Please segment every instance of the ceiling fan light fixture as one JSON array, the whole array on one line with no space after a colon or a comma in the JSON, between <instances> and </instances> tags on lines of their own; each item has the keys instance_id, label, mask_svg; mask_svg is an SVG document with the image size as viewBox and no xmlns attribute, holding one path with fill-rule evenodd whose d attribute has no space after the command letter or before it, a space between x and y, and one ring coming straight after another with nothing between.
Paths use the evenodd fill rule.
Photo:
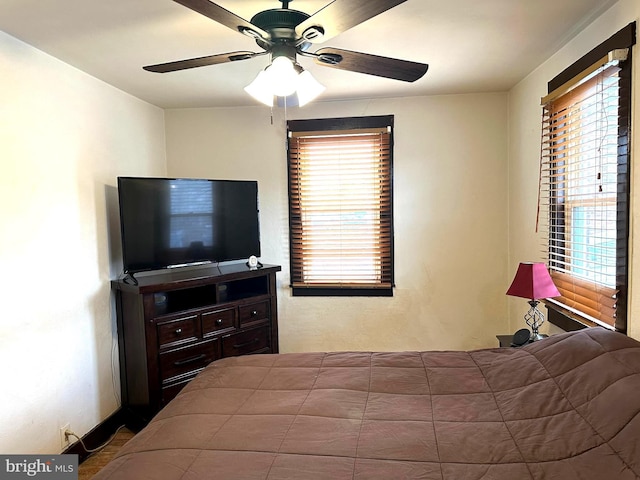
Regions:
<instances>
[{"instance_id":1,"label":"ceiling fan light fixture","mask_svg":"<svg viewBox=\"0 0 640 480\"><path fill-rule=\"evenodd\" d=\"M288 96L292 94L296 91L298 75L293 63L288 57L282 56L274 58L270 66L265 70L272 85L272 91L275 96Z\"/></svg>"},{"instance_id":2,"label":"ceiling fan light fixture","mask_svg":"<svg viewBox=\"0 0 640 480\"><path fill-rule=\"evenodd\" d=\"M266 70L261 70L258 74L256 78L248 85L243 89L251 96L258 101L268 106L272 107L274 94L273 94L271 82L267 73Z\"/></svg>"},{"instance_id":3,"label":"ceiling fan light fixture","mask_svg":"<svg viewBox=\"0 0 640 480\"><path fill-rule=\"evenodd\" d=\"M313 100L325 90L325 87L313 77L311 73L307 71L302 71L298 77L297 88L298 105L301 107Z\"/></svg>"},{"instance_id":4,"label":"ceiling fan light fixture","mask_svg":"<svg viewBox=\"0 0 640 480\"><path fill-rule=\"evenodd\" d=\"M316 80L310 72L303 70L300 65L291 61L288 57L282 56L273 59L272 63L264 70L259 73L252 83L243 89L255 99L268 106L274 106L274 97L288 97L296 93L298 106L303 106L313 100L324 91L325 87Z\"/></svg>"}]
</instances>

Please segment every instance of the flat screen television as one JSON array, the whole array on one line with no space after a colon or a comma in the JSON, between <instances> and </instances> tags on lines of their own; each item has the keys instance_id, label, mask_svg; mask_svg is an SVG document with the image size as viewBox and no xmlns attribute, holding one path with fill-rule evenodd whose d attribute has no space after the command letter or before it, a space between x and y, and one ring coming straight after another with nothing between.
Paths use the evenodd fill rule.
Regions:
<instances>
[{"instance_id":1,"label":"flat screen television","mask_svg":"<svg viewBox=\"0 0 640 480\"><path fill-rule=\"evenodd\" d=\"M118 188L124 271L129 274L145 271L212 262L222 262L249 258L251 254L260 257L258 185L256 181L222 180L175 178L118 177Z\"/></svg>"}]
</instances>

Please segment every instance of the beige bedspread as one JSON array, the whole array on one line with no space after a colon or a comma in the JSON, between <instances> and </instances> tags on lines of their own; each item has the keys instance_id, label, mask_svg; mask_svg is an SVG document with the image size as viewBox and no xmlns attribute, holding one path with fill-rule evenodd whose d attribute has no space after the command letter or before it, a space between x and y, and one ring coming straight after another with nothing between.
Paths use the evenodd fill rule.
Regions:
<instances>
[{"instance_id":1,"label":"beige bedspread","mask_svg":"<svg viewBox=\"0 0 640 480\"><path fill-rule=\"evenodd\" d=\"M640 343L620 334L598 329L588 329L575 333L561 334L519 349L508 348L460 352L357 352L260 355L223 359L210 365L140 433L122 449L117 457L95 480L298 479L373 479L484 480L559 479L627 480L640 478Z\"/></svg>"}]
</instances>

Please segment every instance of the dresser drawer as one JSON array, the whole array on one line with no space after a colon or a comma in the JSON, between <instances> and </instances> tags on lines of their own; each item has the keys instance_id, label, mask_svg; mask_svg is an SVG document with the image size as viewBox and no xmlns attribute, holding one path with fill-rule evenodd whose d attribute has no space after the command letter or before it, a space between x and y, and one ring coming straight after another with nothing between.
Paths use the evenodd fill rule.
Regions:
<instances>
[{"instance_id":1,"label":"dresser drawer","mask_svg":"<svg viewBox=\"0 0 640 480\"><path fill-rule=\"evenodd\" d=\"M246 327L252 324L266 321L269 319L270 305L269 300L262 302L239 306L239 323L240 327Z\"/></svg>"},{"instance_id":2,"label":"dresser drawer","mask_svg":"<svg viewBox=\"0 0 640 480\"><path fill-rule=\"evenodd\" d=\"M224 338L222 348L224 357L232 356L236 356L254 353L270 353L269 328L265 326L234 334Z\"/></svg>"},{"instance_id":3,"label":"dresser drawer","mask_svg":"<svg viewBox=\"0 0 640 480\"><path fill-rule=\"evenodd\" d=\"M201 317L202 319L202 324L203 336L205 337L229 331L235 329L236 309L234 308L227 309L204 313Z\"/></svg>"},{"instance_id":4,"label":"dresser drawer","mask_svg":"<svg viewBox=\"0 0 640 480\"><path fill-rule=\"evenodd\" d=\"M169 321L157 324L158 340L159 348L165 348L177 345L183 343L197 340L200 336L199 320L197 316L193 315L194 316L184 317Z\"/></svg>"},{"instance_id":5,"label":"dresser drawer","mask_svg":"<svg viewBox=\"0 0 640 480\"><path fill-rule=\"evenodd\" d=\"M161 392L161 405L164 406L176 396L189 382L193 377L187 377L182 379L177 383L162 387Z\"/></svg>"},{"instance_id":6,"label":"dresser drawer","mask_svg":"<svg viewBox=\"0 0 640 480\"><path fill-rule=\"evenodd\" d=\"M218 358L218 339L214 339L198 344L169 351L160 354L160 365L162 384L170 383L180 377L188 375L193 375L202 369L214 360Z\"/></svg>"}]
</instances>

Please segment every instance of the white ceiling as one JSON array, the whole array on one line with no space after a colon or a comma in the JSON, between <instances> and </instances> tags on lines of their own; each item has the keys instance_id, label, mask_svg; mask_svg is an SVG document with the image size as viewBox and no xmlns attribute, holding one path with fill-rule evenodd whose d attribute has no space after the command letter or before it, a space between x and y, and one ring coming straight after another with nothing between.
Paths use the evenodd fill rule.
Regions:
<instances>
[{"instance_id":1,"label":"white ceiling","mask_svg":"<svg viewBox=\"0 0 640 480\"><path fill-rule=\"evenodd\" d=\"M414 84L318 66L309 58L299 58L299 63L328 88L317 101L326 100L507 91L617 0L409 0L327 41L325 45L430 64L428 73ZM268 55L244 61L161 74L146 72L141 66L239 50L261 51L253 40L213 21L171 0L0 0L0 30L137 97L164 108L256 105L243 89L268 62ZM277 0L217 0L219 5L248 20L257 12L282 6ZM292 0L290 8L310 13L320 10L330 0Z\"/></svg>"}]
</instances>

